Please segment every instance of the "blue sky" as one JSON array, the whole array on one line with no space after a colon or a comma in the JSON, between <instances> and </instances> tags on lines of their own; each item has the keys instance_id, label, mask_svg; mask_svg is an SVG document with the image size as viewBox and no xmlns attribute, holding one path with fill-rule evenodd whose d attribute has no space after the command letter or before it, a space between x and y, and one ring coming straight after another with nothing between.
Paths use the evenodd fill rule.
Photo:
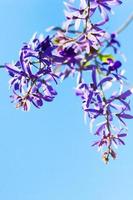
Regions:
<instances>
[{"instance_id":1,"label":"blue sky","mask_svg":"<svg viewBox=\"0 0 133 200\"><path fill-rule=\"evenodd\" d=\"M94 149L90 147L93 138L88 133L88 126L84 125L80 100L74 94L75 81L71 79L65 81L59 85L58 90L59 95L56 98L54 102L47 104L40 110L32 109L27 113L15 109L15 105L11 104L9 98L10 92L8 88L8 84L9 76L1 69L0 82L0 160L0 199L5 200L89 200L87 199L114 200L118 199L125 200L132 200L133 176L133 158L132 154L133 150L133 125L132 121L128 122L129 130L129 134L126 140L126 146L118 149L118 159L107 166L105 166L101 160L100 154ZM23 42L28 41L34 32L43 33L46 28L54 24L59 25L63 22L63 0L43 0L22 1L10 0L1 0L0 3L0 63L10 62L18 58L18 52ZM122 44L122 51L126 54L127 62L123 64L127 70L127 75L129 82L133 83L132 75L133 71L133 62L132 58L133 42L132 36L133 28L133 22L119 37ZM110 30L115 30L119 27L132 11L133 5L133 0L128 0L120 7L115 9L116 13L111 19L111 23L106 27Z\"/></svg>"}]
</instances>

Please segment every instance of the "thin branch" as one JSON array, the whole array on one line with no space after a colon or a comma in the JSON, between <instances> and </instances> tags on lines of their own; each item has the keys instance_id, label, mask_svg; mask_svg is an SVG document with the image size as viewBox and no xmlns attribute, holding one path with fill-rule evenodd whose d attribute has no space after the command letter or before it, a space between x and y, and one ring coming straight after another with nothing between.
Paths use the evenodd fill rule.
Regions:
<instances>
[{"instance_id":1,"label":"thin branch","mask_svg":"<svg viewBox=\"0 0 133 200\"><path fill-rule=\"evenodd\" d=\"M116 32L118 34L119 34L125 30L133 20L133 12L124 23L120 26Z\"/></svg>"},{"instance_id":2,"label":"thin branch","mask_svg":"<svg viewBox=\"0 0 133 200\"><path fill-rule=\"evenodd\" d=\"M116 33L117 35L123 32L129 25L133 20L133 13L130 14L130 15L124 23L115 31L113 32ZM105 49L101 49L103 50L99 53L102 54L109 46L108 40L104 40L104 42L107 42L107 45L103 48Z\"/></svg>"}]
</instances>

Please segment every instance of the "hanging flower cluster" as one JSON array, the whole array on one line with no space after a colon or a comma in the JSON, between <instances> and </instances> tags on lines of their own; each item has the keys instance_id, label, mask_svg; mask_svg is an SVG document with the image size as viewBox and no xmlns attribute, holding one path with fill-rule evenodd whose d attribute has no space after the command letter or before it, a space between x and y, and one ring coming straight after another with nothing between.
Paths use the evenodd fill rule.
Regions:
<instances>
[{"instance_id":1,"label":"hanging flower cluster","mask_svg":"<svg viewBox=\"0 0 133 200\"><path fill-rule=\"evenodd\" d=\"M29 43L30 44L24 44L20 52L20 57L18 62L14 64L6 64L5 66L9 73L12 78L11 78L10 82L10 86L13 90L13 95L11 95L12 100L16 102L16 106L17 108L22 107L25 111L29 110L30 106L31 103L38 108L39 108L43 105L43 101L52 101L57 94L57 93L50 83L51 79L52 80L56 83L57 81L55 80L59 77L53 72L52 63L53 63L52 56L53 51L56 47L51 43L51 40L48 35L48 37L44 39L43 37L37 38L35 34L34 36Z\"/></svg>"},{"instance_id":2,"label":"hanging flower cluster","mask_svg":"<svg viewBox=\"0 0 133 200\"><path fill-rule=\"evenodd\" d=\"M128 97L133 94L133 88L127 88L127 80L123 73L125 72L122 68L122 63L116 58L116 55L119 51L120 44L117 40L117 34L113 33L109 34L103 29L103 25L109 21L109 16L112 11L112 7L123 3L119 0L80 0L80 4L79 8L73 7L74 0L73 1L65 2L65 21L61 27L52 27L50 31L54 31L54 34L45 38L41 35L39 37L35 34L29 43L24 44L20 51L19 60L14 64L5 64L5 67L11 77L9 83L13 93L11 96L13 102L16 102L16 108L22 107L25 111L29 110L31 104L38 108L44 105L45 100L49 102L53 100L57 94L53 84L58 84L58 80L63 80L71 75L77 76L77 84L75 88L76 95L80 97L82 101L82 106L84 113L85 120L90 119L90 131L93 129L94 135L98 138L91 146L97 146L102 153L103 159L107 164L111 156L115 160L116 154L114 148L120 145L125 145L123 139L127 134L127 129L125 119L132 119L133 116L129 114L130 108ZM94 17L98 11L102 17L95 22L93 22ZM92 127L95 122L97 124L96 129ZM86 82L86 77L89 82Z\"/></svg>"}]
</instances>

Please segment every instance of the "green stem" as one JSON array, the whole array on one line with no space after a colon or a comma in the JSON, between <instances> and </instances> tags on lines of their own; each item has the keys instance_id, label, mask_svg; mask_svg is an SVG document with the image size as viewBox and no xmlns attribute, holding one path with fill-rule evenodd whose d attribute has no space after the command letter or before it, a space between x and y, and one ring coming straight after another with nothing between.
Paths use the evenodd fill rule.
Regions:
<instances>
[{"instance_id":1,"label":"green stem","mask_svg":"<svg viewBox=\"0 0 133 200\"><path fill-rule=\"evenodd\" d=\"M0 65L0 68L5 68L5 66L4 65Z\"/></svg>"}]
</instances>

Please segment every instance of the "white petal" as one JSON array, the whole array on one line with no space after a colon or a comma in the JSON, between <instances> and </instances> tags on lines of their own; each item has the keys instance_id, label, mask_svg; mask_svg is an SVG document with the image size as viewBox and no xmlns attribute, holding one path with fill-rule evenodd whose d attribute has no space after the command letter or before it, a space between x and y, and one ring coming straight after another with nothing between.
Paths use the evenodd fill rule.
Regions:
<instances>
[{"instance_id":1,"label":"white petal","mask_svg":"<svg viewBox=\"0 0 133 200\"><path fill-rule=\"evenodd\" d=\"M81 19L76 19L75 24L75 30L77 31L79 29L81 21Z\"/></svg>"},{"instance_id":2,"label":"white petal","mask_svg":"<svg viewBox=\"0 0 133 200\"><path fill-rule=\"evenodd\" d=\"M103 89L104 91L110 89L112 85L112 83L113 82L109 81L107 82L103 85Z\"/></svg>"},{"instance_id":3,"label":"white petal","mask_svg":"<svg viewBox=\"0 0 133 200\"><path fill-rule=\"evenodd\" d=\"M56 26L51 26L47 28L46 31L47 32L48 32L52 31L55 27Z\"/></svg>"},{"instance_id":4,"label":"white petal","mask_svg":"<svg viewBox=\"0 0 133 200\"><path fill-rule=\"evenodd\" d=\"M130 89L131 93L133 93L133 87Z\"/></svg>"},{"instance_id":5,"label":"white petal","mask_svg":"<svg viewBox=\"0 0 133 200\"><path fill-rule=\"evenodd\" d=\"M87 124L87 112L84 112L84 123Z\"/></svg>"},{"instance_id":6,"label":"white petal","mask_svg":"<svg viewBox=\"0 0 133 200\"><path fill-rule=\"evenodd\" d=\"M80 6L83 10L84 9L88 6L86 2L86 0L80 0Z\"/></svg>"},{"instance_id":7,"label":"white petal","mask_svg":"<svg viewBox=\"0 0 133 200\"><path fill-rule=\"evenodd\" d=\"M93 133L93 126L95 119L91 119L90 122L90 133Z\"/></svg>"}]
</instances>

